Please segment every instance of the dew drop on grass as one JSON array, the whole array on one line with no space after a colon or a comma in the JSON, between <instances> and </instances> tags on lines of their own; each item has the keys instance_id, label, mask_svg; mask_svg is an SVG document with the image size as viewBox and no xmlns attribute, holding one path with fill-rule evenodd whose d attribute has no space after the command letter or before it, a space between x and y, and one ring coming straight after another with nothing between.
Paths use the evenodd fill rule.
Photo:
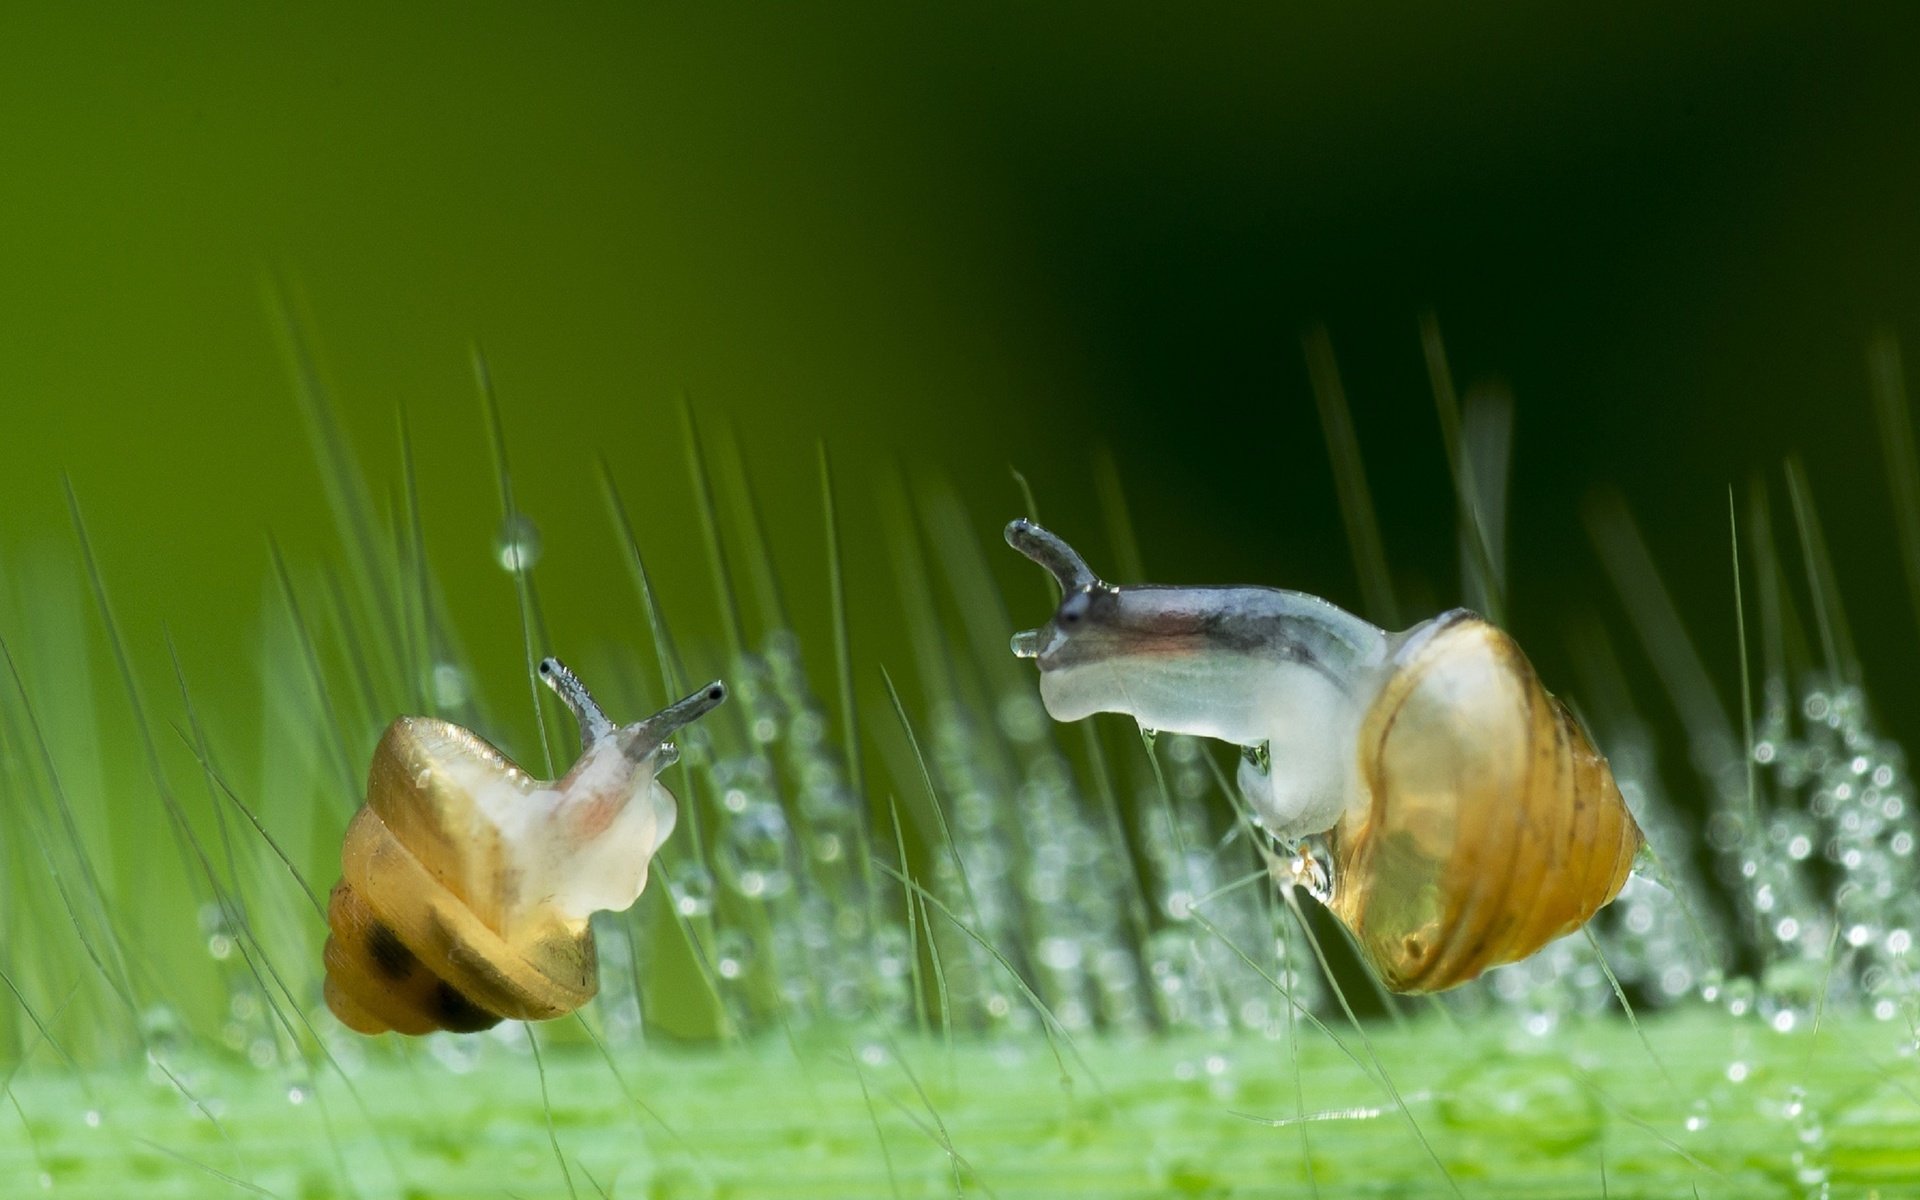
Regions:
<instances>
[{"instance_id":1,"label":"dew drop on grass","mask_svg":"<svg viewBox=\"0 0 1920 1200\"><path fill-rule=\"evenodd\" d=\"M722 831L715 852L715 864L720 880L736 893L751 900L776 897L786 893L791 887L791 833L783 812L774 803L751 803L738 812Z\"/></svg>"},{"instance_id":2,"label":"dew drop on grass","mask_svg":"<svg viewBox=\"0 0 1920 1200\"><path fill-rule=\"evenodd\" d=\"M502 569L511 574L520 574L532 570L542 555L543 547L540 531L531 518L521 513L513 513L504 520L495 538L494 547L496 559Z\"/></svg>"},{"instance_id":3,"label":"dew drop on grass","mask_svg":"<svg viewBox=\"0 0 1920 1200\"><path fill-rule=\"evenodd\" d=\"M736 929L724 929L717 934L715 940L715 971L722 978L728 980L738 980L747 973L751 964L753 949L752 943L745 933Z\"/></svg>"},{"instance_id":4,"label":"dew drop on grass","mask_svg":"<svg viewBox=\"0 0 1920 1200\"><path fill-rule=\"evenodd\" d=\"M458 708L466 703L470 692L466 674L458 665L448 662L435 663L431 672L431 688L433 700L437 707L444 709Z\"/></svg>"},{"instance_id":5,"label":"dew drop on grass","mask_svg":"<svg viewBox=\"0 0 1920 1200\"><path fill-rule=\"evenodd\" d=\"M704 916L712 911L714 899L714 881L712 873L703 866L696 864L681 870L673 879L670 886L676 911L682 916L691 917Z\"/></svg>"}]
</instances>

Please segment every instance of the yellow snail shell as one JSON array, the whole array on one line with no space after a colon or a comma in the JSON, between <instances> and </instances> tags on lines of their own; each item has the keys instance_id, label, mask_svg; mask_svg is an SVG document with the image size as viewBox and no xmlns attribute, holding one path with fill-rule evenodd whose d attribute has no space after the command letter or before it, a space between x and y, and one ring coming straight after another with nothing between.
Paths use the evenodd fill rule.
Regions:
<instances>
[{"instance_id":1,"label":"yellow snail shell","mask_svg":"<svg viewBox=\"0 0 1920 1200\"><path fill-rule=\"evenodd\" d=\"M629 908L645 885L649 863L676 823L675 799L654 777L676 757L668 736L723 701L726 689L717 681L643 722L615 728L567 668L547 658L540 672L580 718L583 753L566 775L553 783L534 779L479 735L439 719L403 716L392 723L373 754L366 801L347 828L341 874L328 903L325 999L340 1022L362 1033L474 1032L508 1019L543 1020L572 1012L597 992L597 959L588 919L593 911Z\"/></svg>"},{"instance_id":2,"label":"yellow snail shell","mask_svg":"<svg viewBox=\"0 0 1920 1200\"><path fill-rule=\"evenodd\" d=\"M1027 521L1008 526L1008 543L1049 570L1063 588L1060 605L1046 626L1014 635L1014 653L1038 660L1043 701L1056 720L1076 720L1098 711L1127 713L1148 728L1212 737L1265 751L1265 765L1243 762L1239 786L1265 827L1284 842L1324 833L1332 858L1330 906L1388 988L1406 993L1444 990L1531 954L1550 940L1577 928L1620 892L1643 839L1604 760L1566 707L1548 693L1512 638L1469 611L1456 610L1392 635L1319 598L1267 587L1116 587L1101 581L1063 540Z\"/></svg>"},{"instance_id":3,"label":"yellow snail shell","mask_svg":"<svg viewBox=\"0 0 1920 1200\"><path fill-rule=\"evenodd\" d=\"M1335 886L1329 903L1387 986L1397 992L1440 991L1475 978L1486 969L1527 957L1549 941L1577 929L1620 892L1643 840L1605 761L1564 705L1545 691L1521 650L1508 635L1471 613L1458 609L1417 627L1392 655L1393 669L1365 716L1358 739L1365 805L1345 812L1327 837Z\"/></svg>"}]
</instances>

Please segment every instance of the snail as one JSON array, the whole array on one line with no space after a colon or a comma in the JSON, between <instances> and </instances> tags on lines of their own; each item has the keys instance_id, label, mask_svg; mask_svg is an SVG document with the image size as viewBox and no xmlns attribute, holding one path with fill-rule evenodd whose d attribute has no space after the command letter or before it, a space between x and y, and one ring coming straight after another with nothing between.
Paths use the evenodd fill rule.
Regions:
<instances>
[{"instance_id":1,"label":"snail","mask_svg":"<svg viewBox=\"0 0 1920 1200\"><path fill-rule=\"evenodd\" d=\"M641 722L615 727L576 676L556 659L546 658L538 672L577 717L582 753L562 779L538 781L480 736L443 720L402 715L388 727L371 760L366 802L347 827L340 880L330 893L324 999L340 1022L361 1033L476 1032L506 1019L549 1019L574 1011L597 992L597 960L589 920L592 912L626 910L646 884L650 861L675 827L677 803L655 776L678 757L668 737L723 702L727 689L717 680Z\"/></svg>"},{"instance_id":2,"label":"snail","mask_svg":"<svg viewBox=\"0 0 1920 1200\"><path fill-rule=\"evenodd\" d=\"M1034 523L1016 519L1004 531L1008 544L1052 573L1063 593L1048 624L1013 636L1013 653L1038 662L1042 700L1054 719L1072 722L1099 711L1130 714L1144 727L1221 739L1245 748L1238 783L1262 825L1285 844L1323 834L1332 869L1328 903L1384 983L1397 992L1430 992L1455 987L1578 928L1619 893L1644 840L1605 762L1568 708L1547 692L1514 639L1467 609L1453 610L1393 634L1314 596L1264 587L1113 586L1098 579L1069 544Z\"/></svg>"}]
</instances>

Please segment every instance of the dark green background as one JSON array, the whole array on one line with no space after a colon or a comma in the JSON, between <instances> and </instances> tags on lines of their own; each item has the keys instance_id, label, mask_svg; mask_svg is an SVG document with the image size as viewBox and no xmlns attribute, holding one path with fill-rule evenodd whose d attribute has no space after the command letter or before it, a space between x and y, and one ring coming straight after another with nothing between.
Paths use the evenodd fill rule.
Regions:
<instances>
[{"instance_id":1,"label":"dark green background","mask_svg":"<svg viewBox=\"0 0 1920 1200\"><path fill-rule=\"evenodd\" d=\"M1504 379L1518 399L1514 617L1553 682L1568 680L1557 631L1583 607L1615 614L1577 516L1592 487L1617 483L1640 516L1721 681L1735 678L1724 495L1793 449L1806 456L1878 703L1911 736L1919 648L1896 565L1862 352L1876 324L1914 334L1920 311L1920 43L1904 13L1742 5L1192 6L969 6L962 12L696 11L692 5L199 5L7 7L0 41L0 565L73 561L58 473L72 474L137 653L154 663L164 618L199 676L221 673L244 700L267 591L267 530L301 563L337 553L262 287L284 279L381 496L398 480L395 410L404 404L416 428L428 538L468 645L497 686L520 666L513 592L488 555L498 509L467 354L479 341L497 374L523 502L547 535L541 580L560 646L641 635L590 466L602 454L616 466L676 622L695 635L716 630L673 404L683 390L711 429L731 421L768 511L776 554L810 652L825 643L825 587L812 444L824 437L841 466L850 537L878 544L885 471L956 482L988 539L1019 506L1008 465L1028 474L1046 517L1108 564L1091 483L1097 446L1116 456L1152 574L1166 580L1255 580L1358 599L1297 337L1311 320L1332 328L1395 570L1414 597L1456 599L1448 483L1414 321L1436 310L1462 381ZM883 558L863 550L852 562L864 689L876 659L905 660ZM1011 593L1020 619L1039 619L1038 581ZM1010 586L1032 569L1001 555Z\"/></svg>"}]
</instances>

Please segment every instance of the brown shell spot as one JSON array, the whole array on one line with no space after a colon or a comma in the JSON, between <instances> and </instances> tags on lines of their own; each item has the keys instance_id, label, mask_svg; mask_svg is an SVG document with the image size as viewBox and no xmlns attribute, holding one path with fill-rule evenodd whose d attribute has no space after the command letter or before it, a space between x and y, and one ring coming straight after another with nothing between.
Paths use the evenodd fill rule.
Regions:
<instances>
[{"instance_id":1,"label":"brown shell spot","mask_svg":"<svg viewBox=\"0 0 1920 1200\"><path fill-rule=\"evenodd\" d=\"M442 1028L461 1033L482 1031L500 1023L501 1017L483 1009L447 982L442 981L437 984L432 997L433 1010Z\"/></svg>"},{"instance_id":2,"label":"brown shell spot","mask_svg":"<svg viewBox=\"0 0 1920 1200\"><path fill-rule=\"evenodd\" d=\"M379 970L391 979L402 979L413 973L419 961L385 922L374 921L367 934L367 947L368 955Z\"/></svg>"}]
</instances>

